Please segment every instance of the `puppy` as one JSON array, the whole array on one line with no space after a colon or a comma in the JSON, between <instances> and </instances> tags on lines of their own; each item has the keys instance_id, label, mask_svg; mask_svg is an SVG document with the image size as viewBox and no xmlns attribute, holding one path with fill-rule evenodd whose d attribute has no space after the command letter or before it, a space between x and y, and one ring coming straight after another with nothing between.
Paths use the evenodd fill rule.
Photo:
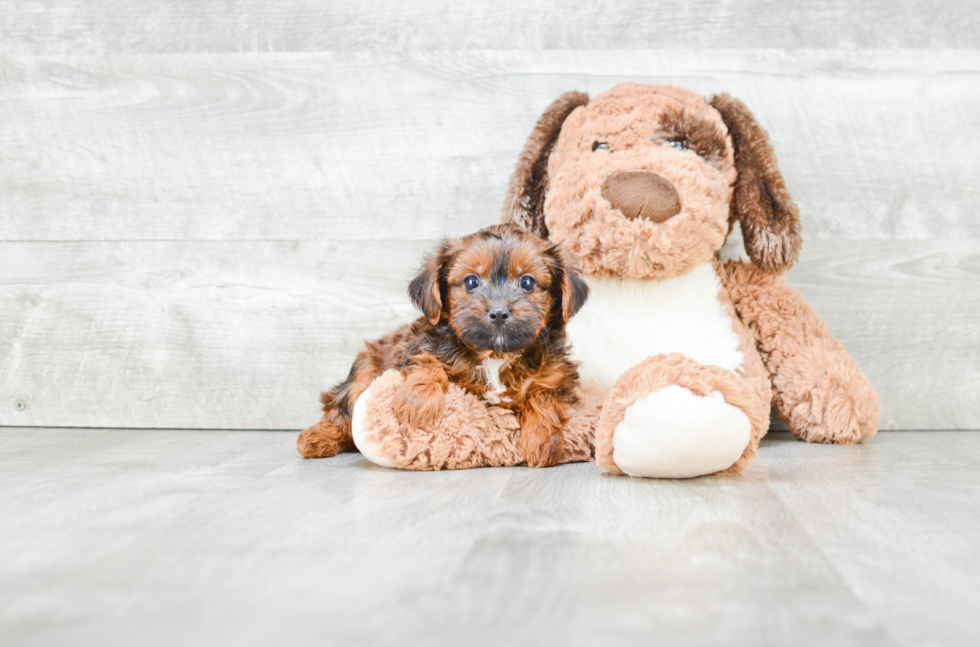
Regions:
<instances>
[{"instance_id":1,"label":"puppy","mask_svg":"<svg viewBox=\"0 0 980 647\"><path fill-rule=\"evenodd\" d=\"M521 449L529 467L553 466L561 459L566 409L576 402L577 368L568 358L564 324L584 305L589 292L579 270L558 247L511 224L491 227L461 238L445 240L438 251L428 257L409 287L409 296L425 316L368 345L357 357L346 380L321 396L324 412L321 423L301 433L297 448L305 457L325 457L352 450L351 415L355 403L375 378L388 369L398 369L407 378L394 397L394 413L401 423L425 429L443 413L445 394L451 381L491 403L514 411L521 425Z\"/></svg>"}]
</instances>

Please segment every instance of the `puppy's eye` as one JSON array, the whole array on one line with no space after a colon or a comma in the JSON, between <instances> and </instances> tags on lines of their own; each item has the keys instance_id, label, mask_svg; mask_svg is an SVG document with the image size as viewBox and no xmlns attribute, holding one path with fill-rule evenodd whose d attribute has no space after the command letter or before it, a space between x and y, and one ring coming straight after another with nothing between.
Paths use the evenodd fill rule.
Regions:
<instances>
[{"instance_id":1,"label":"puppy's eye","mask_svg":"<svg viewBox=\"0 0 980 647\"><path fill-rule=\"evenodd\" d=\"M478 276L470 274L466 276L463 281L463 285L466 290L471 292L480 286L480 280Z\"/></svg>"},{"instance_id":2,"label":"puppy's eye","mask_svg":"<svg viewBox=\"0 0 980 647\"><path fill-rule=\"evenodd\" d=\"M610 148L609 143L596 141L592 146L592 151L601 150L609 150Z\"/></svg>"},{"instance_id":3,"label":"puppy's eye","mask_svg":"<svg viewBox=\"0 0 980 647\"><path fill-rule=\"evenodd\" d=\"M687 148L683 141L679 140L671 140L666 143L670 146L675 149L682 150L687 150Z\"/></svg>"},{"instance_id":4,"label":"puppy's eye","mask_svg":"<svg viewBox=\"0 0 980 647\"><path fill-rule=\"evenodd\" d=\"M531 275L525 275L520 277L519 281L519 285L521 289L527 292L531 292L536 286L536 281Z\"/></svg>"}]
</instances>

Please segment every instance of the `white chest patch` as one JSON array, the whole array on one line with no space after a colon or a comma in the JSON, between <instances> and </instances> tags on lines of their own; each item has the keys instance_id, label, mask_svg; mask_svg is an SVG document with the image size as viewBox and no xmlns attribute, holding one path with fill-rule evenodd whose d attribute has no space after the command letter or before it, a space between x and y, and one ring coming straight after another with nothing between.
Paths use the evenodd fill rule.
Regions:
<instances>
[{"instance_id":1,"label":"white chest patch","mask_svg":"<svg viewBox=\"0 0 980 647\"><path fill-rule=\"evenodd\" d=\"M579 372L583 379L610 389L621 374L648 357L659 354L682 353L702 364L718 366L734 371L741 367L744 354L738 350L739 339L733 328L731 320L718 298L722 286L712 264L708 261L681 277L659 280L611 279L587 277L591 295L584 307L568 324L566 330L572 345L572 358L580 364Z\"/></svg>"},{"instance_id":2,"label":"white chest patch","mask_svg":"<svg viewBox=\"0 0 980 647\"><path fill-rule=\"evenodd\" d=\"M483 396L486 400L494 404L498 404L502 401L511 401L506 397L500 397L507 391L500 379L500 371L504 364L504 360L500 359L491 359L487 358L478 366L482 371L485 383L488 385L489 389Z\"/></svg>"}]
</instances>

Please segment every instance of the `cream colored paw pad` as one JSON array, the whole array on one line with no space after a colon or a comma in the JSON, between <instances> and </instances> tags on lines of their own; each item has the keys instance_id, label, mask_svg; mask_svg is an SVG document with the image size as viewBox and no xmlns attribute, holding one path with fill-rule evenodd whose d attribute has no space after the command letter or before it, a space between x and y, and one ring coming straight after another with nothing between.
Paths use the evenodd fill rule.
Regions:
<instances>
[{"instance_id":1,"label":"cream colored paw pad","mask_svg":"<svg viewBox=\"0 0 980 647\"><path fill-rule=\"evenodd\" d=\"M371 397L374 384L380 378L376 378L357 400L352 413L352 435L355 445L362 455L371 462L382 467L395 468L396 464L392 459L382 454L380 443L368 440L365 436L365 432L368 403Z\"/></svg>"},{"instance_id":2,"label":"cream colored paw pad","mask_svg":"<svg viewBox=\"0 0 980 647\"><path fill-rule=\"evenodd\" d=\"M620 470L632 476L662 478L686 478L709 474L728 468L738 460L750 441L751 424L744 412L726 402L720 391L701 397L683 387L670 385L638 400L627 408L623 419L615 430L613 438L613 460Z\"/></svg>"}]
</instances>

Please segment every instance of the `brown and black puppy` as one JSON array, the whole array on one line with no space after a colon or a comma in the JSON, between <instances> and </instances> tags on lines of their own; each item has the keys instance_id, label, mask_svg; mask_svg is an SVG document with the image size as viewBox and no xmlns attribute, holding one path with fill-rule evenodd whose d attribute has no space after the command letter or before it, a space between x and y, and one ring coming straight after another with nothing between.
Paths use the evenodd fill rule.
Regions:
<instances>
[{"instance_id":1,"label":"brown and black puppy","mask_svg":"<svg viewBox=\"0 0 980 647\"><path fill-rule=\"evenodd\" d=\"M438 251L428 257L409 287L410 297L425 316L368 345L358 356L347 379L321 397L325 411L321 423L304 431L298 439L298 449L305 457L325 457L354 449L351 431L351 416L355 403L376 377L392 367L407 376L395 397L394 412L401 423L425 429L443 413L444 397L450 381L485 398L489 403L515 411L521 426L521 448L529 467L554 466L561 457L563 428L568 406L576 402L577 366L568 359L564 325L583 306L589 292L580 272L559 247L514 225L497 225L459 239L445 240Z\"/></svg>"}]
</instances>

